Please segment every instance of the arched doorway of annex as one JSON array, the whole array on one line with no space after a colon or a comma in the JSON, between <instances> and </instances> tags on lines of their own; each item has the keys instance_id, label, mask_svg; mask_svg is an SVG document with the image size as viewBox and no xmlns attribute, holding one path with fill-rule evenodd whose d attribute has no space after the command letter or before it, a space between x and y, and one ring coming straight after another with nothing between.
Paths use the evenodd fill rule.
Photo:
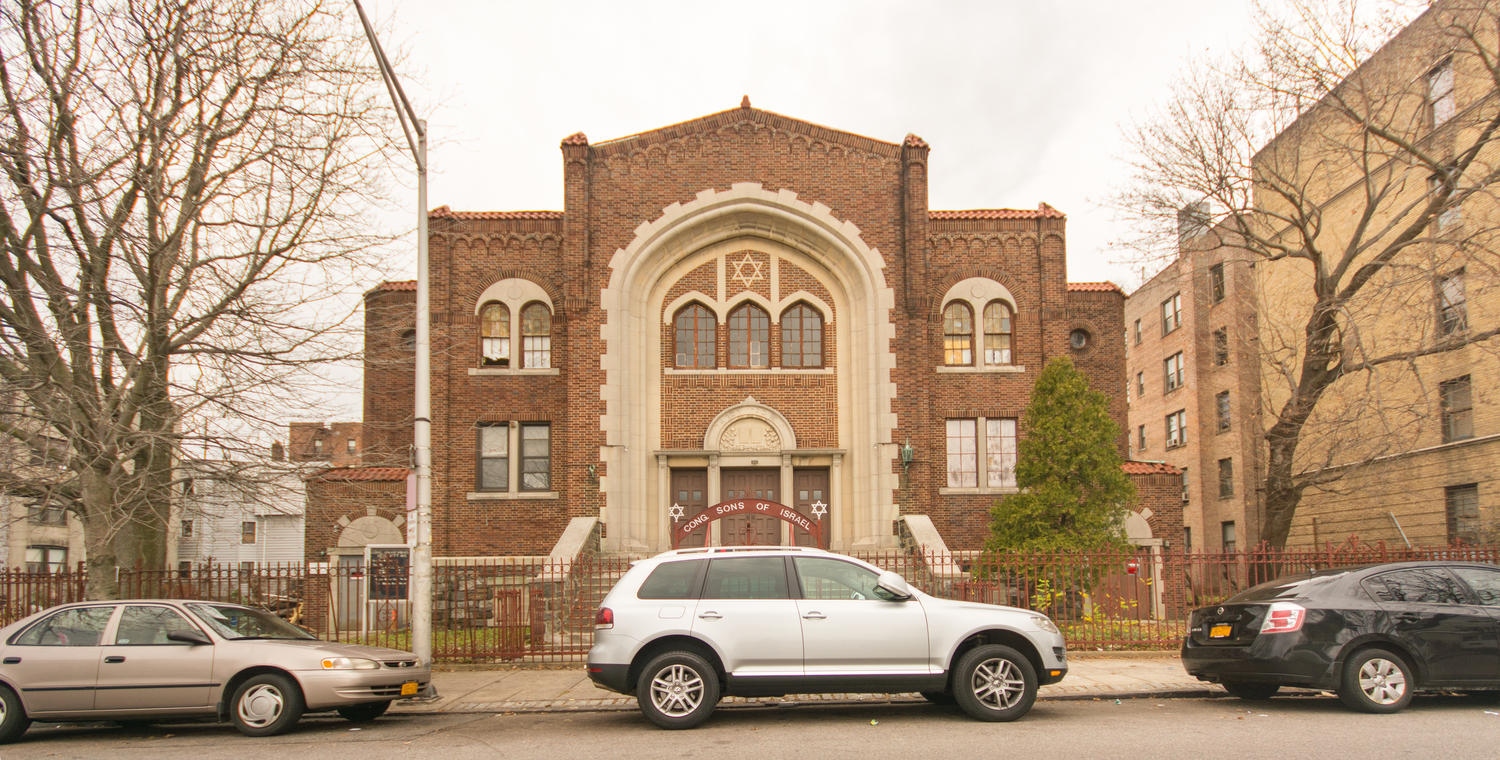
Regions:
<instances>
[{"instance_id":1,"label":"arched doorway of annex","mask_svg":"<svg viewBox=\"0 0 1500 760\"><path fill-rule=\"evenodd\" d=\"M672 470L702 469L705 499L718 499L727 491L750 490L768 476L783 493L782 469L828 465L829 491L856 508L841 511L825 541L834 548L889 545L891 521L896 518L894 447L887 445L895 425L891 312L895 296L885 280L883 257L863 241L854 225L835 218L827 207L799 200L793 191L767 191L757 183L740 183L725 191L703 190L692 203L670 205L657 220L640 225L633 240L610 259L610 282L601 295L604 323L602 451L608 474L599 484L605 499L600 518L607 526L606 551L651 552L671 548ZM774 314L800 301L815 303L823 312L829 365L815 371L832 379L835 412L816 452L780 448L775 452L732 452L726 468L722 436L739 420L768 418L744 412L745 387L809 370L675 369L670 349L672 312L690 300L705 305L723 325L731 309L750 299ZM664 379L695 374L692 397L666 397ZM763 471L748 484L723 479L742 470ZM716 461L720 480L709 490L706 475ZM777 411L791 441L792 425ZM720 438L709 438L716 423ZM812 463L813 454L828 461Z\"/></svg>"}]
</instances>

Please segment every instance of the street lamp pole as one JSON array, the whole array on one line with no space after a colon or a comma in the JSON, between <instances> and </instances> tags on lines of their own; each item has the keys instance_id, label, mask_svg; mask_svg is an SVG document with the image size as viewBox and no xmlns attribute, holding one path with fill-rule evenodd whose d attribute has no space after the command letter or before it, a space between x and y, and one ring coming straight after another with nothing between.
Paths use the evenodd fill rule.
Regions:
<instances>
[{"instance_id":1,"label":"street lamp pole","mask_svg":"<svg viewBox=\"0 0 1500 760\"><path fill-rule=\"evenodd\" d=\"M353 0L361 23L374 52L378 68L391 98L416 165L418 202L417 244L418 255L416 309L414 407L415 526L411 526L412 555L411 648L423 663L430 665L432 661L432 600L433 572L431 538L431 446L430 333L427 189L427 143L426 122L418 118L384 52L359 0Z\"/></svg>"}]
</instances>

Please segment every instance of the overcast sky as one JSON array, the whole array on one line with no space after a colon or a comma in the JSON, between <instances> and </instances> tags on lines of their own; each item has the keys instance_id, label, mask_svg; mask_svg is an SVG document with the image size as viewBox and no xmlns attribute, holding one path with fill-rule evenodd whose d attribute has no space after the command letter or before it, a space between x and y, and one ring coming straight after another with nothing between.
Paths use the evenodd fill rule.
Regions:
<instances>
[{"instance_id":1,"label":"overcast sky","mask_svg":"<svg viewBox=\"0 0 1500 760\"><path fill-rule=\"evenodd\" d=\"M598 143L736 107L745 94L756 108L897 144L910 132L931 144L930 205L931 209L1032 208L1045 201L1068 215L1068 275L1071 281L1113 280L1130 291L1142 279L1126 253L1110 248L1123 234L1102 201L1124 178L1122 126L1162 101L1173 76L1198 55L1236 48L1246 36L1250 0L988 0L972 2L761 1L753 3L460 0L365 0L387 49L405 54L399 76L430 126L429 205L465 210L562 210L561 139L579 131Z\"/></svg>"}]
</instances>

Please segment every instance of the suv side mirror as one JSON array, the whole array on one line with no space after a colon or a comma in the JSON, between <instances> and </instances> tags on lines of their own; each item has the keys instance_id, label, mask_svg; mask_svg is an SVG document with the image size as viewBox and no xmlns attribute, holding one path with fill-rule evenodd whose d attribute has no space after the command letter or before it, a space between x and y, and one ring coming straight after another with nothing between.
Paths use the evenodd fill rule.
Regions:
<instances>
[{"instance_id":1,"label":"suv side mirror","mask_svg":"<svg viewBox=\"0 0 1500 760\"><path fill-rule=\"evenodd\" d=\"M890 571L884 571L877 578L877 587L888 594L888 600L895 601L903 601L912 598L912 591L904 579L897 573Z\"/></svg>"}]
</instances>

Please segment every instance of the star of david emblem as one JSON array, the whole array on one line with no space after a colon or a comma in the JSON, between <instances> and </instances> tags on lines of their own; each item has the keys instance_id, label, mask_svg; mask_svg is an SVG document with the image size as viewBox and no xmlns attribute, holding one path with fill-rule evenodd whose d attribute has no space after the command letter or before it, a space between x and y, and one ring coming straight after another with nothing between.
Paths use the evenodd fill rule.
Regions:
<instances>
[{"instance_id":1,"label":"star of david emblem","mask_svg":"<svg viewBox=\"0 0 1500 760\"><path fill-rule=\"evenodd\" d=\"M685 515L684 508L679 504L675 503L669 508L668 512L669 516L673 519L674 523L680 521Z\"/></svg>"},{"instance_id":2,"label":"star of david emblem","mask_svg":"<svg viewBox=\"0 0 1500 760\"><path fill-rule=\"evenodd\" d=\"M753 284L765 278L762 272L762 263L754 259L748 251L741 260L733 263L735 271L731 279L741 284L747 288L752 288Z\"/></svg>"},{"instance_id":3,"label":"star of david emblem","mask_svg":"<svg viewBox=\"0 0 1500 760\"><path fill-rule=\"evenodd\" d=\"M815 519L821 520L828 512L827 505L820 500L815 502L811 505L812 509L812 513Z\"/></svg>"}]
</instances>

